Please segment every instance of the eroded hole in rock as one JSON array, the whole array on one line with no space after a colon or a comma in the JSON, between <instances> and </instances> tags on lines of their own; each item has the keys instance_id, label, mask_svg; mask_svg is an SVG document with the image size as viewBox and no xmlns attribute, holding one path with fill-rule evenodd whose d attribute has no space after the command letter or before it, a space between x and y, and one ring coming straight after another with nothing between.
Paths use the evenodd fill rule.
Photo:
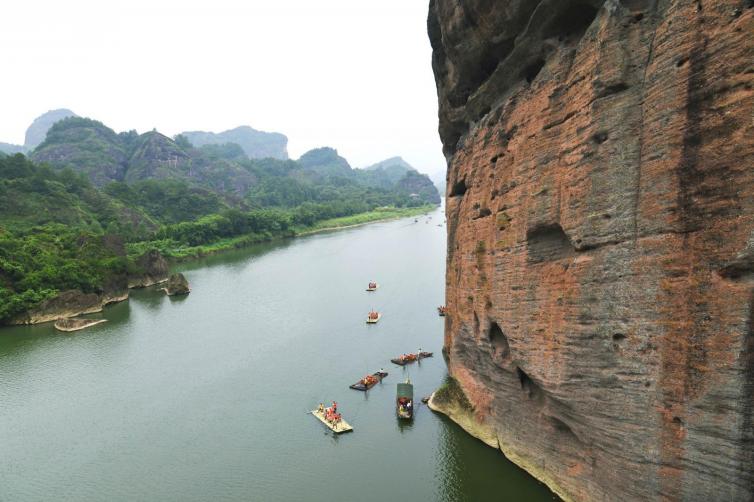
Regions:
<instances>
[{"instance_id":1,"label":"eroded hole in rock","mask_svg":"<svg viewBox=\"0 0 754 502\"><path fill-rule=\"evenodd\" d=\"M563 11L550 22L545 38L556 37L561 40L580 38L595 19L599 9L587 3L576 3L568 6L564 1Z\"/></svg>"},{"instance_id":2,"label":"eroded hole in rock","mask_svg":"<svg viewBox=\"0 0 754 502\"><path fill-rule=\"evenodd\" d=\"M683 420L679 417L675 416L672 420L674 424L678 426L682 426L684 425Z\"/></svg>"},{"instance_id":3,"label":"eroded hole in rock","mask_svg":"<svg viewBox=\"0 0 754 502\"><path fill-rule=\"evenodd\" d=\"M480 322L478 316L478 315L475 311L474 314L474 322L473 327L475 335L479 334Z\"/></svg>"},{"instance_id":4,"label":"eroded hole in rock","mask_svg":"<svg viewBox=\"0 0 754 502\"><path fill-rule=\"evenodd\" d=\"M526 66L522 74L522 75L526 80L530 84L534 81L542 69L546 62L542 59L538 59Z\"/></svg>"},{"instance_id":5,"label":"eroded hole in rock","mask_svg":"<svg viewBox=\"0 0 754 502\"><path fill-rule=\"evenodd\" d=\"M597 95L597 99L603 98L626 91L630 87L624 82L618 82L618 83L607 86L600 90Z\"/></svg>"},{"instance_id":6,"label":"eroded hole in rock","mask_svg":"<svg viewBox=\"0 0 754 502\"><path fill-rule=\"evenodd\" d=\"M452 188L450 193L450 197L463 196L467 192L468 188L465 181L465 177L455 183Z\"/></svg>"},{"instance_id":7,"label":"eroded hole in rock","mask_svg":"<svg viewBox=\"0 0 754 502\"><path fill-rule=\"evenodd\" d=\"M492 344L494 356L500 358L506 358L510 353L510 349L508 340L502 330L496 322L492 322L489 329L488 334L491 346Z\"/></svg>"},{"instance_id":8,"label":"eroded hole in rock","mask_svg":"<svg viewBox=\"0 0 754 502\"><path fill-rule=\"evenodd\" d=\"M561 420L555 417L548 417L555 430L559 433L569 437L573 439L578 440L578 438L570 426Z\"/></svg>"},{"instance_id":9,"label":"eroded hole in rock","mask_svg":"<svg viewBox=\"0 0 754 502\"><path fill-rule=\"evenodd\" d=\"M536 263L561 259L573 255L575 250L568 237L559 224L537 226L527 232L527 240L528 260L532 263Z\"/></svg>"},{"instance_id":10,"label":"eroded hole in rock","mask_svg":"<svg viewBox=\"0 0 754 502\"><path fill-rule=\"evenodd\" d=\"M519 367L516 367L516 373L522 390L527 393L528 397L533 399L537 398L541 395L542 391L532 379Z\"/></svg>"},{"instance_id":11,"label":"eroded hole in rock","mask_svg":"<svg viewBox=\"0 0 754 502\"><path fill-rule=\"evenodd\" d=\"M616 333L612 335L612 337L613 341L618 342L622 341L626 339L626 335L622 333Z\"/></svg>"},{"instance_id":12,"label":"eroded hole in rock","mask_svg":"<svg viewBox=\"0 0 754 502\"><path fill-rule=\"evenodd\" d=\"M525 389L526 385L531 381L527 374L524 371L517 367L516 369L516 373L520 383L522 389Z\"/></svg>"},{"instance_id":13,"label":"eroded hole in rock","mask_svg":"<svg viewBox=\"0 0 754 502\"><path fill-rule=\"evenodd\" d=\"M601 144L608 140L608 133L603 131L595 134L594 134L592 138L593 142L597 144Z\"/></svg>"},{"instance_id":14,"label":"eroded hole in rock","mask_svg":"<svg viewBox=\"0 0 754 502\"><path fill-rule=\"evenodd\" d=\"M476 220L477 219L484 218L489 216L493 213L492 212L489 208L485 207L480 207L482 208L479 208L478 212L472 219Z\"/></svg>"}]
</instances>

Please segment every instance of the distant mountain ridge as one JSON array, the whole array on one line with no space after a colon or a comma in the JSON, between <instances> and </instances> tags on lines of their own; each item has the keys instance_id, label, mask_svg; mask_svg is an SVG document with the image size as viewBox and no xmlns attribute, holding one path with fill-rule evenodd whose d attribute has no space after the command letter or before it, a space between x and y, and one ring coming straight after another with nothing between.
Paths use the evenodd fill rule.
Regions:
<instances>
[{"instance_id":1,"label":"distant mountain ridge","mask_svg":"<svg viewBox=\"0 0 754 502\"><path fill-rule=\"evenodd\" d=\"M216 145L228 143L234 143L239 145L249 158L273 158L283 160L288 160L287 144L288 138L282 133L260 131L248 126L242 126L218 133L199 131L190 131L181 133L194 147L201 147L207 145Z\"/></svg>"},{"instance_id":2,"label":"distant mountain ridge","mask_svg":"<svg viewBox=\"0 0 754 502\"><path fill-rule=\"evenodd\" d=\"M113 182L135 183L148 180L178 180L211 190L226 197L243 198L253 191L257 196L272 200L264 191L274 192L284 190L280 200L289 200L292 190L306 191L314 185L338 187L349 186L381 191L420 202L440 203L439 195L427 176L419 173L399 157L388 159L366 170L353 168L333 147L316 148L305 153L296 161L271 158L250 159L241 145L233 143L194 145L185 134L170 138L154 130L140 135L134 131L117 133L100 122L88 118L68 117L54 124L50 129L44 142L37 147L31 155L33 162L46 163L57 169L67 168L86 175L93 184L101 187ZM282 189L278 182L272 182L270 176L284 179L290 186ZM260 181L268 184L259 187Z\"/></svg>"},{"instance_id":3,"label":"distant mountain ridge","mask_svg":"<svg viewBox=\"0 0 754 502\"><path fill-rule=\"evenodd\" d=\"M6 154L25 153L26 149L21 145L17 145L8 143L0 142L0 152Z\"/></svg>"}]
</instances>

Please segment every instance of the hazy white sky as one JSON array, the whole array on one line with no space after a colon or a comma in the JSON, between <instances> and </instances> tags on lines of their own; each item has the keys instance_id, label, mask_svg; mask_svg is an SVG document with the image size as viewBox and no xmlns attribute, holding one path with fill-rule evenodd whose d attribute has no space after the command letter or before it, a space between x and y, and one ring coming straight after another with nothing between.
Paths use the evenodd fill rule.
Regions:
<instances>
[{"instance_id":1,"label":"hazy white sky","mask_svg":"<svg viewBox=\"0 0 754 502\"><path fill-rule=\"evenodd\" d=\"M0 141L22 144L25 129L35 117L50 109L67 107L80 115L98 119L117 131L135 129L141 132L155 128L171 136L185 130L224 130L243 124L289 136L289 154L295 158L315 146L333 146L357 168L399 154L422 172L444 171L445 165L437 132L437 102L431 67L431 51L426 33L427 0L235 0L133 0L123 1L87 0L3 1L0 7L3 76L0 94Z\"/></svg>"}]
</instances>

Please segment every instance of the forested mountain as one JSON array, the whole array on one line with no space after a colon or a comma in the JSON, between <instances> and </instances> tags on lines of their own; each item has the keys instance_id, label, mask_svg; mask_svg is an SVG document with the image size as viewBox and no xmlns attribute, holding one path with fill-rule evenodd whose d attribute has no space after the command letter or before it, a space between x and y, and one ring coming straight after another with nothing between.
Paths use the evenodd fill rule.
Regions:
<instances>
[{"instance_id":1,"label":"forested mountain","mask_svg":"<svg viewBox=\"0 0 754 502\"><path fill-rule=\"evenodd\" d=\"M197 147L202 147L206 145L220 145L228 143L234 143L240 146L245 154L250 158L274 158L282 160L288 159L287 145L288 139L284 134L259 131L248 126L242 126L219 133L196 131L185 132L181 134Z\"/></svg>"}]
</instances>

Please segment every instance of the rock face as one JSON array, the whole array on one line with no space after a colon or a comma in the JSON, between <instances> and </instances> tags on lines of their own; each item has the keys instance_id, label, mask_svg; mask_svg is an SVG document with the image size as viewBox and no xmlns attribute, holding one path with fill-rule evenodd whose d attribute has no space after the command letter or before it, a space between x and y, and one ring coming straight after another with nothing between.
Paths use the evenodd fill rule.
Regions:
<instances>
[{"instance_id":1,"label":"rock face","mask_svg":"<svg viewBox=\"0 0 754 502\"><path fill-rule=\"evenodd\" d=\"M146 252L135 260L135 264L139 272L128 278L128 288L137 288L146 287L167 281L168 277L169 267L167 262L158 250L151 250Z\"/></svg>"},{"instance_id":2,"label":"rock face","mask_svg":"<svg viewBox=\"0 0 754 502\"><path fill-rule=\"evenodd\" d=\"M439 97L440 132L449 166L447 196L448 241L445 349L449 368L471 404L476 429L511 458L568 500L751 500L754 496L754 92L754 2L739 0L543 0L538 2L478 0L431 0L428 24Z\"/></svg>"},{"instance_id":3,"label":"rock face","mask_svg":"<svg viewBox=\"0 0 754 502\"><path fill-rule=\"evenodd\" d=\"M98 294L94 293L87 293L77 290L68 290L60 293L56 296L45 301L19 318L13 320L8 324L34 324L60 320L91 313L101 312L106 305L128 299L128 291L124 290Z\"/></svg>"},{"instance_id":4,"label":"rock face","mask_svg":"<svg viewBox=\"0 0 754 502\"><path fill-rule=\"evenodd\" d=\"M185 276L181 273L174 273L169 277L165 291L169 296L189 294L190 290L189 284Z\"/></svg>"}]
</instances>

